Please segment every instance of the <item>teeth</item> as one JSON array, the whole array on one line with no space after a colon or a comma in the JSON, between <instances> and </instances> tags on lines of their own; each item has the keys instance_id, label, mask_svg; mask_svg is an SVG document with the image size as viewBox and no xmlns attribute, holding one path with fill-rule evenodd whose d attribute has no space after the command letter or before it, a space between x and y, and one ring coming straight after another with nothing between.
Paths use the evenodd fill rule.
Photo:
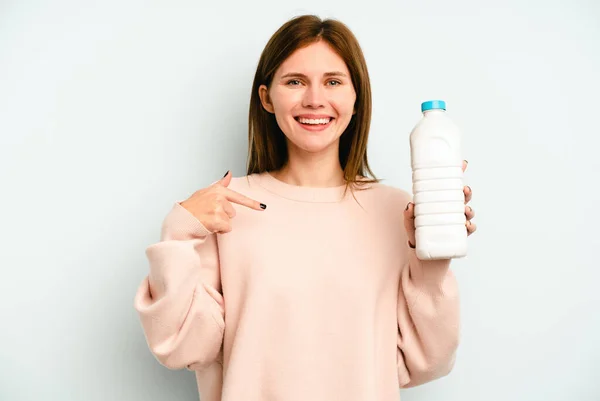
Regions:
<instances>
[{"instance_id":1,"label":"teeth","mask_svg":"<svg viewBox=\"0 0 600 401\"><path fill-rule=\"evenodd\" d=\"M315 124L313 125L322 124L326 124L330 122L331 118L316 119L298 118L298 120L300 123L307 124Z\"/></svg>"}]
</instances>

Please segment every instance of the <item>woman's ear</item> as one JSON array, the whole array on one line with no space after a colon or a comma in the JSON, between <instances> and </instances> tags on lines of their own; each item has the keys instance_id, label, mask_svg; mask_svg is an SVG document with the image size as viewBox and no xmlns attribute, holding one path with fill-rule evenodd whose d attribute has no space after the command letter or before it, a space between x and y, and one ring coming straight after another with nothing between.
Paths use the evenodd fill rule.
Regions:
<instances>
[{"instance_id":1,"label":"woman's ear","mask_svg":"<svg viewBox=\"0 0 600 401\"><path fill-rule=\"evenodd\" d=\"M272 104L268 93L268 89L266 85L261 85L258 90L259 92L259 96L263 107L266 111L270 113L274 113L274 109Z\"/></svg>"}]
</instances>

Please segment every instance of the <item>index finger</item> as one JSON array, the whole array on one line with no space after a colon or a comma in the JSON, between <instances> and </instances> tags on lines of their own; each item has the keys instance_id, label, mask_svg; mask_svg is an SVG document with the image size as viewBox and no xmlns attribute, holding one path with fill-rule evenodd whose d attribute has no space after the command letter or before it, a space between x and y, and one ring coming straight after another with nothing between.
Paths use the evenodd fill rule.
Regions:
<instances>
[{"instance_id":1,"label":"index finger","mask_svg":"<svg viewBox=\"0 0 600 401\"><path fill-rule=\"evenodd\" d=\"M231 202L238 204L257 210L262 210L266 209L266 205L239 193L228 188L223 188L225 195L226 199Z\"/></svg>"}]
</instances>

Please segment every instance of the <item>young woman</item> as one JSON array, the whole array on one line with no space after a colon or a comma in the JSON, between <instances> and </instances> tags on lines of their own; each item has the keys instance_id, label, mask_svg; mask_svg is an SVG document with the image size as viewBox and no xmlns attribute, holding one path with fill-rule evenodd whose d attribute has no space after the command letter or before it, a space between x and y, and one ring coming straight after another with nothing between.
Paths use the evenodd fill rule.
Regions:
<instances>
[{"instance_id":1,"label":"young woman","mask_svg":"<svg viewBox=\"0 0 600 401\"><path fill-rule=\"evenodd\" d=\"M452 370L459 337L459 306L457 284L450 268L450 260L422 261L416 257L413 207L409 193L380 183L374 177L367 162L367 144L371 113L371 94L368 72L362 52L350 29L338 21L303 15L285 23L272 37L262 53L253 84L249 115L249 155L247 176L234 178L229 171L218 181L175 204L162 225L161 241L146 248L150 272L140 285L135 300L150 350L165 367L195 370L201 401L334 401L397 401L399 388L415 386L446 375ZM468 234L476 231L470 206L471 189L464 187Z\"/></svg>"}]
</instances>

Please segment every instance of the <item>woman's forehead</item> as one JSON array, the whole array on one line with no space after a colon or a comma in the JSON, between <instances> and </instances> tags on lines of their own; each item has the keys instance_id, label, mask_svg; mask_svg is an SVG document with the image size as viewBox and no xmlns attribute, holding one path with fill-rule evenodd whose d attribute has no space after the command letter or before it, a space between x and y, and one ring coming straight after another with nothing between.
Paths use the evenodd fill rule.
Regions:
<instances>
[{"instance_id":1,"label":"woman's forehead","mask_svg":"<svg viewBox=\"0 0 600 401\"><path fill-rule=\"evenodd\" d=\"M315 76L332 75L335 73L349 74L347 67L344 61L326 42L321 41L299 49L294 52L283 62L278 71L278 75L290 74L295 73L302 74L306 76Z\"/></svg>"}]
</instances>

